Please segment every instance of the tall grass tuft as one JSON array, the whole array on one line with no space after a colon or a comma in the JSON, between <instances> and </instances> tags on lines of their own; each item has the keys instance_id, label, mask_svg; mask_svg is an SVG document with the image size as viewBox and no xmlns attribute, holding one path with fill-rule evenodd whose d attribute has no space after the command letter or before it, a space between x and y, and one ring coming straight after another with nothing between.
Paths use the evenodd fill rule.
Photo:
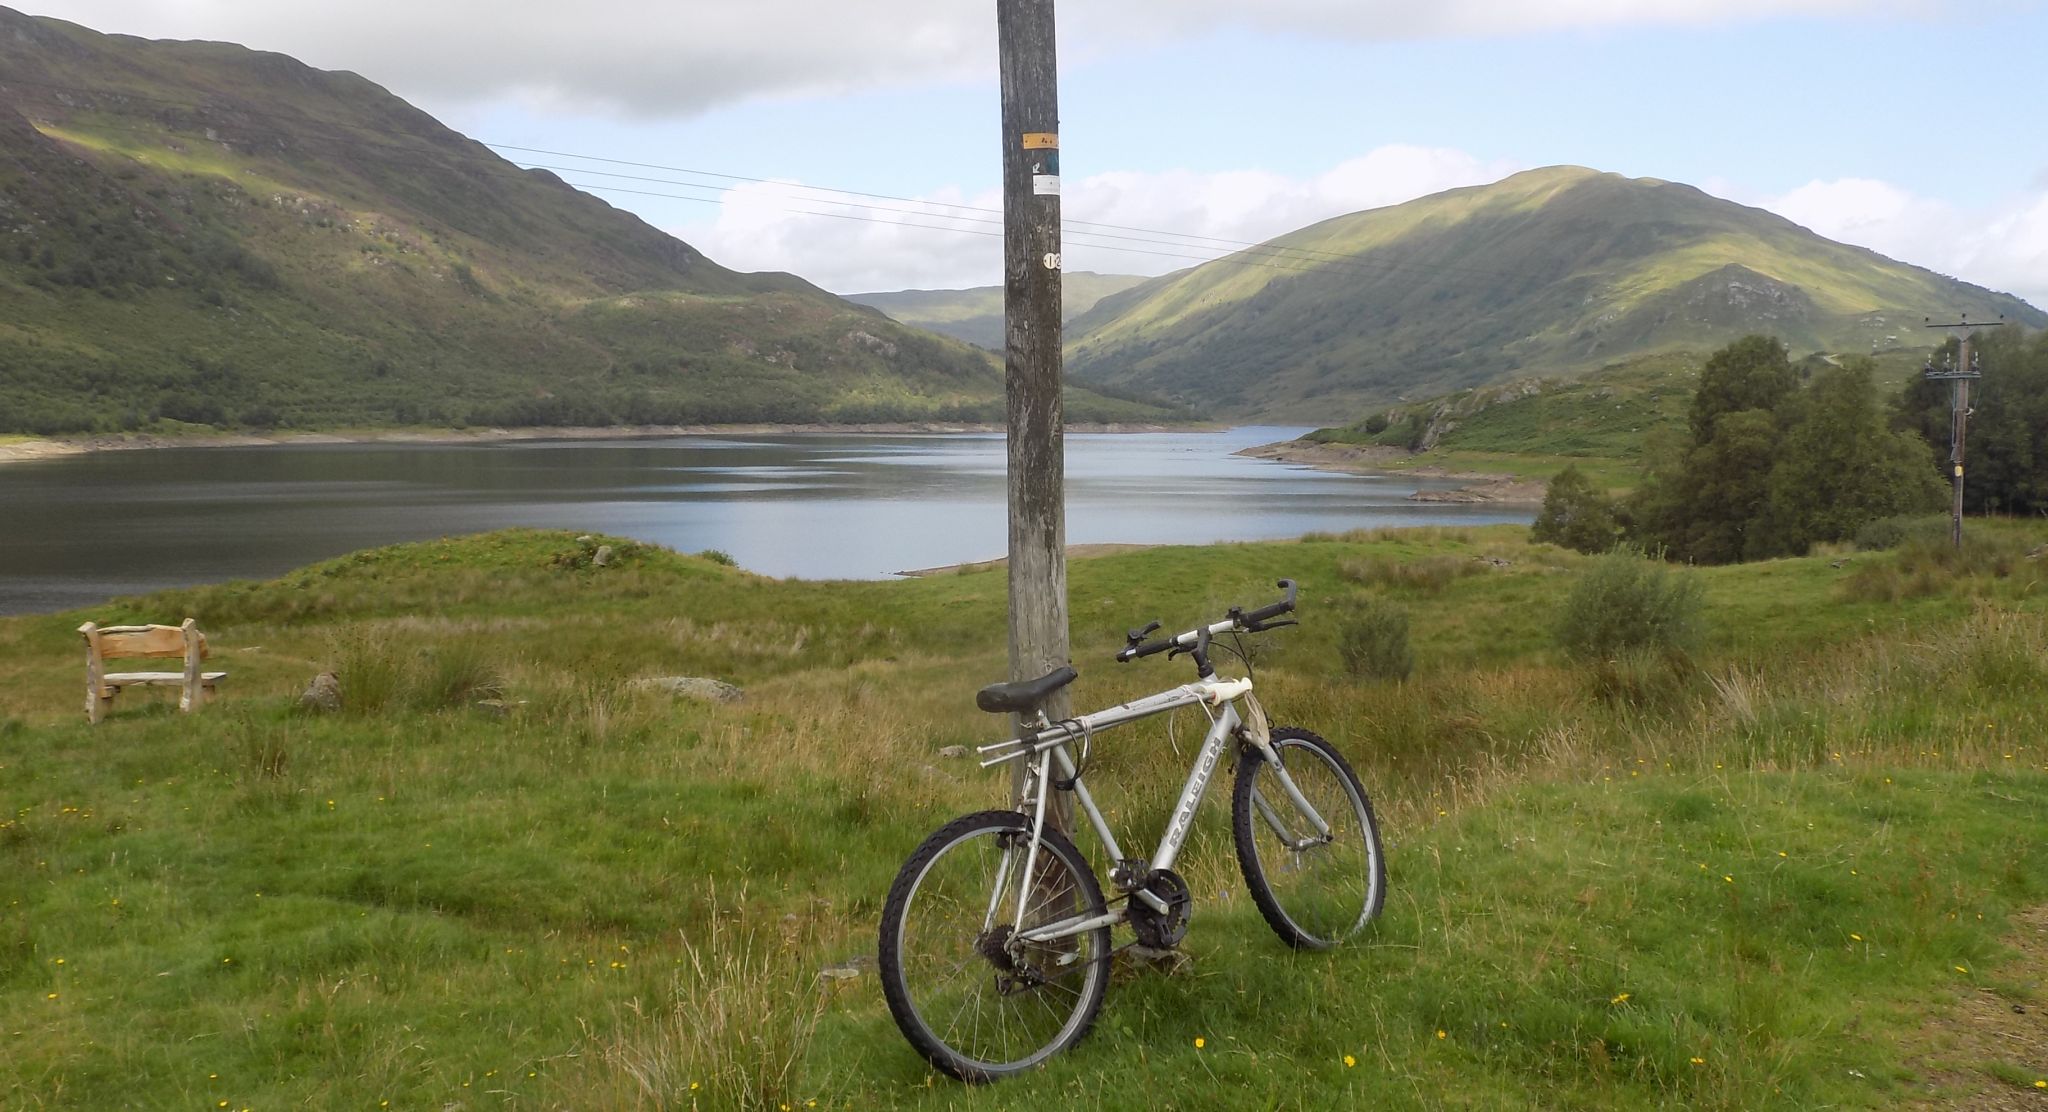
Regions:
<instances>
[{"instance_id":1,"label":"tall grass tuft","mask_svg":"<svg viewBox=\"0 0 2048 1112\"><path fill-rule=\"evenodd\" d=\"M1405 559L1388 556L1369 555L1340 561L1336 568L1341 579L1367 587L1410 588L1425 593L1438 593L1456 580L1486 570L1486 565L1472 558L1453 555L1436 555Z\"/></svg>"},{"instance_id":2,"label":"tall grass tuft","mask_svg":"<svg viewBox=\"0 0 2048 1112\"><path fill-rule=\"evenodd\" d=\"M462 637L422 646L412 635L351 625L335 636L331 648L341 688L343 710L356 714L374 714L400 710L430 711L470 706L481 700L501 698L506 691L506 678L479 638Z\"/></svg>"},{"instance_id":3,"label":"tall grass tuft","mask_svg":"<svg viewBox=\"0 0 2048 1112\"><path fill-rule=\"evenodd\" d=\"M2010 577L2031 566L2029 546L2022 537L2004 533L1966 532L1962 549L1956 549L1945 530L1936 535L1910 534L1900 541L1893 555L1861 564L1844 583L1840 592L1849 601L1893 602L1943 593L1970 578L1997 579Z\"/></svg>"},{"instance_id":4,"label":"tall grass tuft","mask_svg":"<svg viewBox=\"0 0 2048 1112\"><path fill-rule=\"evenodd\" d=\"M730 916L713 913L701 943L683 942L683 967L673 980L670 998L654 1009L633 1002L619 1035L601 1049L604 1063L630 1078L641 1099L657 1108L726 1108L747 1110L801 1107L802 1068L826 1004L817 969L809 962L800 932L769 933L744 926Z\"/></svg>"},{"instance_id":5,"label":"tall grass tuft","mask_svg":"<svg viewBox=\"0 0 2048 1112\"><path fill-rule=\"evenodd\" d=\"M413 702L421 709L436 709L469 706L481 700L501 698L505 692L505 676L487 656L476 639L463 639L434 646L422 654L413 693Z\"/></svg>"},{"instance_id":6,"label":"tall grass tuft","mask_svg":"<svg viewBox=\"0 0 2048 1112\"><path fill-rule=\"evenodd\" d=\"M1353 676L1371 679L1406 679L1413 673L1414 657L1409 638L1409 616L1405 607L1368 595L1361 595L1348 600L1341 611L1337 626L1338 650L1347 671Z\"/></svg>"}]
</instances>

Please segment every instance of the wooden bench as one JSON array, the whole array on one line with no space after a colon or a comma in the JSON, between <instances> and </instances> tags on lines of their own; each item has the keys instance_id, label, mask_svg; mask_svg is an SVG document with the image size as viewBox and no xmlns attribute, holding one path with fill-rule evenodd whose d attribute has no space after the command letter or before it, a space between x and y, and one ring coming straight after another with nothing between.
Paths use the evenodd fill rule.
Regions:
<instances>
[{"instance_id":1,"label":"wooden bench","mask_svg":"<svg viewBox=\"0 0 2048 1112\"><path fill-rule=\"evenodd\" d=\"M182 688L179 709L189 714L215 695L218 682L226 677L226 672L201 672L199 663L208 655L206 636L198 630L195 619L188 618L179 626L152 625L100 627L89 621L77 630L87 643L87 680L86 709L90 723L98 723L107 712L121 689L132 686L174 686ZM183 658L182 672L151 672L107 673L105 661L120 658Z\"/></svg>"}]
</instances>

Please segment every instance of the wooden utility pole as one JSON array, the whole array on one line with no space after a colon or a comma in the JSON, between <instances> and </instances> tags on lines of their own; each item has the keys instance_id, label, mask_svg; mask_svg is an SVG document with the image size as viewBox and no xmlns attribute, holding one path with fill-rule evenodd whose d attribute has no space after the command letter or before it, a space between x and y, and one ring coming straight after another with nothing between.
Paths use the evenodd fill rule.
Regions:
<instances>
[{"instance_id":1,"label":"wooden utility pole","mask_svg":"<svg viewBox=\"0 0 2048 1112\"><path fill-rule=\"evenodd\" d=\"M1008 511L1009 662L1012 680L1031 680L1070 662L1065 551L1062 364L1060 188L1054 0L997 0L1000 66L1004 225ZM1064 831L1071 828L1071 812L1064 793L1056 793L1052 820ZM1055 721L1070 714L1071 699L1063 690L1043 708Z\"/></svg>"},{"instance_id":2,"label":"wooden utility pole","mask_svg":"<svg viewBox=\"0 0 2048 1112\"><path fill-rule=\"evenodd\" d=\"M1930 366L1923 372L1928 379L1949 381L1951 385L1951 450L1949 461L1952 486L1952 513L1951 536L1953 546L1960 552L1962 545L1962 526L1964 510L1965 452L1968 418L1971 412L1969 401L1970 382L1981 377L1981 369L1973 361L1973 329L2002 326L2003 320L1994 323L1971 325L1964 314L1955 325L1928 323L1926 327L1959 330L1959 351L1956 365L1938 370Z\"/></svg>"}]
</instances>

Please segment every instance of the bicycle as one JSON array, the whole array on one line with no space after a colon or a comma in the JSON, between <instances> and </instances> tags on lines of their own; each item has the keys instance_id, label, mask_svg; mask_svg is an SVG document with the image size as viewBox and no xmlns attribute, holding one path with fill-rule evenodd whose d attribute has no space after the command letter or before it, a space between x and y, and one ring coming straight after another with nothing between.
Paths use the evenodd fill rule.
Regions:
<instances>
[{"instance_id":1,"label":"bicycle","mask_svg":"<svg viewBox=\"0 0 2048 1112\"><path fill-rule=\"evenodd\" d=\"M1130 632L1115 659L1121 664L1161 652L1192 657L1198 680L1090 714L1052 723L1040 708L1045 699L1078 677L1071 665L1030 681L993 684L976 694L979 709L1036 720L1021 736L981 747L982 767L1027 761L1017 808L964 815L928 836L901 868L889 891L880 926L879 968L890 1013L912 1046L943 1073L971 1083L994 1080L1033 1068L1084 1037L1102 1006L1110 973L1112 927L1130 925L1138 943L1159 951L1175 948L1188 930L1192 898L1188 884L1172 870L1221 759L1234 740L1239 751L1233 800L1233 835L1238 863L1259 912L1284 943L1297 949L1324 950L1351 939L1380 913L1386 882L1383 855L1370 801L1349 764L1326 740L1303 728L1270 729L1249 678L1219 679L1209 659L1213 639L1298 624L1273 620L1296 609L1296 585L1281 579L1284 600L1250 612L1233 607L1224 620L1149 642L1160 622ZM1084 782L1094 737L1107 729L1192 706L1202 707L1211 724L1151 859L1127 859ZM1094 870L1071 839L1046 823L1048 792L1070 791L1111 862L1117 896L1107 901Z\"/></svg>"}]
</instances>

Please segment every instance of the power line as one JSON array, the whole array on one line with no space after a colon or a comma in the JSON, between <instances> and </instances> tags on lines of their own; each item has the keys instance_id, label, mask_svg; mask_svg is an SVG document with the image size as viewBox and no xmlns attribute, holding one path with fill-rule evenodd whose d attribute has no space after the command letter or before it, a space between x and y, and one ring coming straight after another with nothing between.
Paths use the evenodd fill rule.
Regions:
<instances>
[{"instance_id":1,"label":"power line","mask_svg":"<svg viewBox=\"0 0 2048 1112\"><path fill-rule=\"evenodd\" d=\"M1312 273L1335 269L1349 269L1348 264L1335 262L1298 266L1244 253L1229 255L1200 255L1085 241L1074 242L1074 247L1187 260L1195 262L1255 266L1298 273ZM1000 237L1000 233L953 226L926 224L845 213L782 206L772 206L778 211L799 215L862 222L932 231ZM725 198L687 195L557 178L566 186L576 189L723 205ZM179 131L167 124L148 129L93 123L88 130L159 138L167 131ZM344 141L351 148L379 148L414 155L423 153L413 148L349 139ZM517 162L465 159L492 172L522 168ZM716 192L730 192L732 188L654 179L648 180ZM533 166L529 168L574 173L601 173L581 168ZM1074 229L1070 234L1076 236L1136 239ZM946 220L970 220L974 218L937 213L926 214L906 213ZM1203 249L1196 245L1139 239L1134 241ZM292 141L306 147L305 136L295 133L288 136ZM873 211L899 213L903 210L877 209ZM183 134L200 134L185 128ZM510 180L527 181L515 175Z\"/></svg>"},{"instance_id":2,"label":"power line","mask_svg":"<svg viewBox=\"0 0 2048 1112\"><path fill-rule=\"evenodd\" d=\"M1196 255L1084 241L1073 244L1080 248L1190 260L1194 262L1257 266L1300 273L1312 273L1332 268L1343 269L1344 264L1332 263L1309 266L1291 266L1238 255ZM805 216L819 217L960 234L971 234L1000 238L1002 233L950 226L925 224L844 213L793 208L786 206L772 206L778 211ZM563 185L576 189L723 205L725 198L686 195L557 178ZM159 138L167 131L177 131L164 124L152 129L130 128L95 123L88 130ZM421 153L413 149L348 139L351 148L377 147L409 154ZM517 163L469 161L493 172L521 168ZM729 193L731 188L671 182L684 187ZM935 219L965 220L970 218L925 213ZM1101 236L1107 233L1075 231L1076 236ZM577 168L562 168L570 173L598 173ZM305 146L304 136L292 134L292 140ZM530 180L514 175L509 179L524 182ZM198 134L187 129L183 134ZM876 209L883 212L901 211Z\"/></svg>"},{"instance_id":3,"label":"power line","mask_svg":"<svg viewBox=\"0 0 2048 1112\"><path fill-rule=\"evenodd\" d=\"M1199 255L1082 241L1076 247L1196 261L1249 265L1305 273L1336 269L1362 273L1422 269L1433 273L1460 272L1495 278L1500 273L1456 264L1376 261L1329 251L1100 222L1069 220L1062 222L1073 235L1224 254ZM267 112L238 105L210 105L122 91L11 79L0 85L23 85L101 98L116 97L205 112L228 112L288 122L295 129L282 137L303 144L305 128L331 128L441 143L452 137L494 150L507 150L771 186L783 190L856 197L998 215L1002 210L741 175L471 139L449 128L439 135ZM429 152L495 170L529 160L488 161L438 148L429 150L346 137L325 136L356 147L379 147L413 156ZM779 206L781 212L964 234L989 234L970 229ZM563 180L573 188L720 204L723 200ZM1001 223L983 218L833 201L849 208L966 222ZM638 177L579 167L535 165L528 168L632 179ZM638 179L685 188L729 193L734 187L652 178ZM154 136L169 126L148 130L93 124L89 128ZM58 100L56 106L73 111L93 109ZM1135 232L1140 236L1121 236L1088 228Z\"/></svg>"},{"instance_id":4,"label":"power line","mask_svg":"<svg viewBox=\"0 0 2048 1112\"><path fill-rule=\"evenodd\" d=\"M520 160L513 163L529 169L540 169L552 172L585 174L722 192L730 192L739 187L707 185L670 179L595 170L579 167L537 163ZM1067 227L1068 234L1197 250L1217 250L1199 245L1142 236L1131 236ZM1003 220L995 218L936 213L863 205L858 207L873 211L1000 226ZM1294 259L1281 255L1259 256L1285 262L1302 262L1314 265L1293 268L1306 272L1325 269L1364 270L1346 256L1326 261L1308 259ZM709 201L713 199L666 194L576 182L578 187L688 200ZM1205 261L1222 261L1231 255L1191 255L1179 253L1122 249L1142 253ZM848 214L786 208L782 210L806 215L848 218ZM902 224L907 227L928 227L934 230L972 231L968 229L934 225ZM1251 245L1237 254L1281 250L1263 245ZM1121 249L1108 244L1084 243L1079 245L1111 250ZM976 213L990 210L970 209ZM884 223L901 223L893 221L876 221ZM1098 227L1119 227L1105 224Z\"/></svg>"}]
</instances>

